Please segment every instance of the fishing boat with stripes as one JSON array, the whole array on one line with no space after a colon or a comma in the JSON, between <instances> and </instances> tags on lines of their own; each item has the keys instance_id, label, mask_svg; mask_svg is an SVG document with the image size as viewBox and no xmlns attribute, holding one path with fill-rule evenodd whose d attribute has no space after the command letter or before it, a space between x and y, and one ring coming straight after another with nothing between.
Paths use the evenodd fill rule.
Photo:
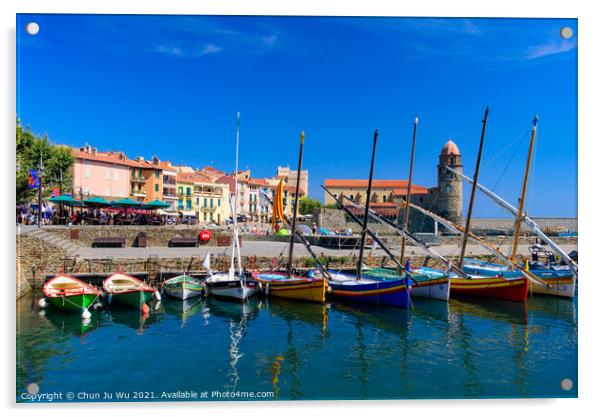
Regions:
<instances>
[{"instance_id":1,"label":"fishing boat with stripes","mask_svg":"<svg viewBox=\"0 0 602 417\"><path fill-rule=\"evenodd\" d=\"M366 231L376 244L380 246L397 266L393 268L378 267L374 268L362 267L362 275L367 278L387 281L404 280L408 275L412 282L411 289L411 296L430 298L445 301L449 300L450 287L449 276L445 274L441 276L433 277L427 274L422 274L412 269L408 259L405 266L401 264L405 258L406 239L410 240L413 244L420 247L430 255L442 261L444 265L450 265L450 262L431 248L409 233L408 229L409 215L409 210L404 211L403 225L400 227L389 220L373 211L369 206L365 207L343 195L344 200L353 208L364 211L364 219L369 216L384 225L394 229L402 238L400 262L379 237L368 228ZM413 135L409 177L407 189L406 200L409 201L412 187L412 178L417 129L419 120L416 116L413 125ZM346 215L359 224L363 226L363 222L329 190L325 186L321 187L336 201L338 208L344 211Z\"/></svg>"},{"instance_id":2,"label":"fishing boat with stripes","mask_svg":"<svg viewBox=\"0 0 602 417\"><path fill-rule=\"evenodd\" d=\"M518 208L513 206L488 188L448 166L446 169L477 188L493 201L515 216L514 236L510 258L516 261L521 227L524 222L535 234L539 240L546 244L550 249L549 251L537 243L529 248L531 259L525 261L524 268L537 277L546 285L529 284L531 293L542 294L570 298L574 297L577 283L578 265L571 257L540 229L534 221L524 213L525 200L538 120L536 115L531 128L531 137L522 187L521 195ZM501 275L508 276L517 275L507 267L496 263L467 259L463 267L467 273L494 276ZM559 256L560 262L555 258Z\"/></svg>"},{"instance_id":3,"label":"fishing boat with stripes","mask_svg":"<svg viewBox=\"0 0 602 417\"><path fill-rule=\"evenodd\" d=\"M96 287L69 275L62 273L45 282L42 289L45 299L40 301L40 306L45 306L46 302L55 307L64 310L81 312L83 318L90 318L89 307L95 303L101 296L101 292Z\"/></svg>"},{"instance_id":4,"label":"fishing boat with stripes","mask_svg":"<svg viewBox=\"0 0 602 417\"><path fill-rule=\"evenodd\" d=\"M314 259L317 259L311 250L309 244L297 228L297 219L299 203L300 176L297 176L292 218L290 223L284 214L283 200L284 196L284 182L282 178L276 189L272 203L273 209L272 227L275 229L277 222L289 223L291 230L289 242L289 250L286 271L274 271L264 272L252 271L252 278L259 282L264 293L269 296L314 302L325 302L326 280L323 274L312 273L302 276L294 273L293 266L293 250L296 237L300 239ZM301 172L305 134L301 131L298 172ZM264 193L269 202L271 199Z\"/></svg>"},{"instance_id":5,"label":"fishing boat with stripes","mask_svg":"<svg viewBox=\"0 0 602 417\"><path fill-rule=\"evenodd\" d=\"M209 295L216 297L231 299L242 301L255 294L257 287L256 282L247 279L242 269L242 265L240 251L240 244L237 221L239 204L238 177L239 134L240 128L240 113L237 113L236 143L235 148L235 161L234 202L230 196L229 201L232 214L232 241L230 263L230 267L227 273L220 272L212 273L210 266L210 252L206 256L203 265L209 271L209 275L205 281L205 286ZM236 257L238 269L236 271L234 261Z\"/></svg>"},{"instance_id":6,"label":"fishing boat with stripes","mask_svg":"<svg viewBox=\"0 0 602 417\"><path fill-rule=\"evenodd\" d=\"M159 293L156 289L142 281L130 275L118 271L107 278L103 282L103 287L109 305L118 305L143 310L149 310L148 303L153 299L160 302L161 298Z\"/></svg>"},{"instance_id":7,"label":"fishing boat with stripes","mask_svg":"<svg viewBox=\"0 0 602 417\"><path fill-rule=\"evenodd\" d=\"M198 279L184 274L165 280L162 286L165 293L170 297L182 300L201 296L203 293L203 283Z\"/></svg>"},{"instance_id":8,"label":"fishing boat with stripes","mask_svg":"<svg viewBox=\"0 0 602 417\"><path fill-rule=\"evenodd\" d=\"M329 271L328 284L328 295L333 298L344 301L390 306L407 309L410 305L411 278L404 266L398 265L403 271L403 275L398 278L386 279L368 277L363 274L363 257L367 233L387 251L386 247L375 234L368 229L368 224L376 149L378 137L378 129L374 134L371 160L365 207L360 240L359 255L355 274L351 274L334 271ZM352 218L358 223L359 219L351 213ZM397 262L396 257L391 258Z\"/></svg>"}]
</instances>

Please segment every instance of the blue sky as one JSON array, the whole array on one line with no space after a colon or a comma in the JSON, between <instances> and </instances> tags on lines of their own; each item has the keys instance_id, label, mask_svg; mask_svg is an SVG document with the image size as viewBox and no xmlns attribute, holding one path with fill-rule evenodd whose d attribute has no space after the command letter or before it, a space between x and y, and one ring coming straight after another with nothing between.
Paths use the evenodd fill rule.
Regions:
<instances>
[{"instance_id":1,"label":"blue sky","mask_svg":"<svg viewBox=\"0 0 602 417\"><path fill-rule=\"evenodd\" d=\"M278 164L296 167L299 131L306 130L304 167L310 172L310 195L321 199L323 178L367 178L373 130L378 127L380 135L375 176L382 179L407 179L413 118L420 116L414 177L417 185L436 186L436 158L446 141L452 137L462 152L466 173L473 174L484 107L491 106L480 179L513 204L518 198L527 149L529 124L536 113L540 118L536 156L527 201L527 212L533 216L577 216L577 19L482 19L177 16L58 15L18 15L17 20L17 112L24 124L60 143L79 146L87 142L101 150L124 150L130 157L158 155L161 159L200 167L210 164L226 171L234 170L235 114L241 112L240 168L251 167L253 177L274 176ZM475 207L475 216L501 216L505 213L480 196ZM40 23L39 35L27 36L23 26L32 20ZM563 26L570 26L576 35L568 41L558 35Z\"/></svg>"}]
</instances>

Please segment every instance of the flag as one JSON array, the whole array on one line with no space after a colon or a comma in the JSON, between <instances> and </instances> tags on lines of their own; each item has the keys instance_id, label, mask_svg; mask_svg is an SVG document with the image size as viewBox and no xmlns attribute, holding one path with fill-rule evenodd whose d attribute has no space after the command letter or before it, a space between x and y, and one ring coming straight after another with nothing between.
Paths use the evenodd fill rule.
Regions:
<instances>
[{"instance_id":1,"label":"flag","mask_svg":"<svg viewBox=\"0 0 602 417\"><path fill-rule=\"evenodd\" d=\"M60 189L57 187L53 187L51 193L51 197L58 197L60 194Z\"/></svg>"},{"instance_id":2,"label":"flag","mask_svg":"<svg viewBox=\"0 0 602 417\"><path fill-rule=\"evenodd\" d=\"M275 231L275 227L278 220L284 223L283 199L284 182L282 178L281 178L280 182L276 189L273 201L273 208L272 227Z\"/></svg>"},{"instance_id":3,"label":"flag","mask_svg":"<svg viewBox=\"0 0 602 417\"><path fill-rule=\"evenodd\" d=\"M29 173L27 181L27 185L28 189L35 189L39 187L39 182L38 171L36 170L29 170Z\"/></svg>"}]
</instances>

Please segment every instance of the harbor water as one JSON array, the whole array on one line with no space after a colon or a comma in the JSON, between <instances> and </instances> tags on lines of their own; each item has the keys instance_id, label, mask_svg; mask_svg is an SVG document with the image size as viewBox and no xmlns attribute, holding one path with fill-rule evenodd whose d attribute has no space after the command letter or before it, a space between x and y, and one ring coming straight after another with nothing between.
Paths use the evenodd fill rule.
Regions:
<instances>
[{"instance_id":1,"label":"harbor water","mask_svg":"<svg viewBox=\"0 0 602 417\"><path fill-rule=\"evenodd\" d=\"M40 294L29 294L17 302L16 393L18 402L76 401L263 400L384 399L577 397L577 300L532 296L526 304L488 300L446 302L415 298L411 310L354 306L336 303L316 304L283 300L258 298L243 304L212 299L176 300L165 299L146 316L135 310L118 309L94 311L89 322L83 322L79 315L50 309L41 315L37 304Z\"/></svg>"}]
</instances>

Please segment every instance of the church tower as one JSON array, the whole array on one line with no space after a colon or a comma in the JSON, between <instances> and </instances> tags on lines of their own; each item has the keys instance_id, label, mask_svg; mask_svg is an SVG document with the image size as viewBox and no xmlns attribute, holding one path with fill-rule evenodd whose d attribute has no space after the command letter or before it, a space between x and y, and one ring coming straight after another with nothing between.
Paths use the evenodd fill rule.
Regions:
<instances>
[{"instance_id":1,"label":"church tower","mask_svg":"<svg viewBox=\"0 0 602 417\"><path fill-rule=\"evenodd\" d=\"M444 166L448 166L459 172L463 172L462 158L459 150L456 144L450 139L443 148L439 156L438 173L438 185L436 205L436 213L448 219L457 224L462 224L463 219L462 214L462 196L463 182L462 178L450 172Z\"/></svg>"}]
</instances>

